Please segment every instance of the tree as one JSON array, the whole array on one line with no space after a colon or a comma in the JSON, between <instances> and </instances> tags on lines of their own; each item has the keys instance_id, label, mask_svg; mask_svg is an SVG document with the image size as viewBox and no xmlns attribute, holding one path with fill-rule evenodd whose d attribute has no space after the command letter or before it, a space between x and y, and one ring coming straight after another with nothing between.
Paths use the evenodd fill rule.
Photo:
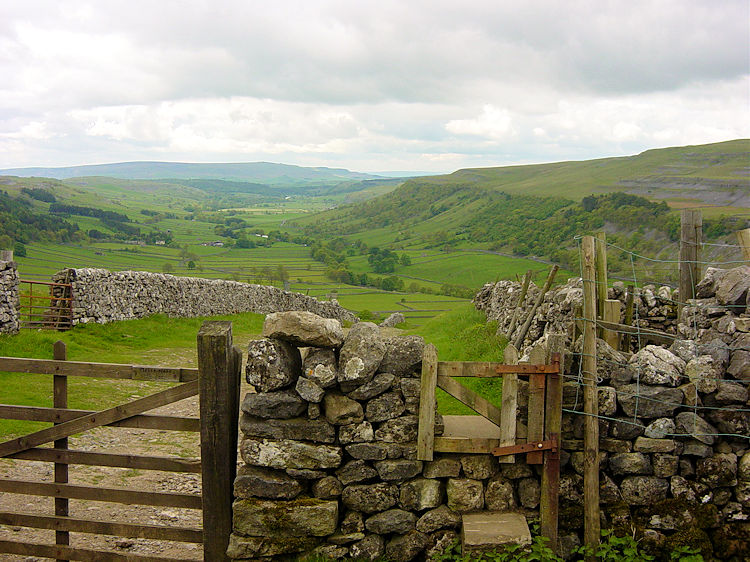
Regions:
<instances>
[{"instance_id":1,"label":"tree","mask_svg":"<svg viewBox=\"0 0 750 562\"><path fill-rule=\"evenodd\" d=\"M162 265L162 271L165 273L171 273L174 271L174 267L172 263L170 262L164 262Z\"/></svg>"},{"instance_id":2,"label":"tree","mask_svg":"<svg viewBox=\"0 0 750 562\"><path fill-rule=\"evenodd\" d=\"M15 257L26 257L27 255L26 248L24 244L20 242L16 242L13 249Z\"/></svg>"},{"instance_id":3,"label":"tree","mask_svg":"<svg viewBox=\"0 0 750 562\"><path fill-rule=\"evenodd\" d=\"M196 264L194 261L190 260L187 264L187 268L190 270L192 270L196 268Z\"/></svg>"}]
</instances>

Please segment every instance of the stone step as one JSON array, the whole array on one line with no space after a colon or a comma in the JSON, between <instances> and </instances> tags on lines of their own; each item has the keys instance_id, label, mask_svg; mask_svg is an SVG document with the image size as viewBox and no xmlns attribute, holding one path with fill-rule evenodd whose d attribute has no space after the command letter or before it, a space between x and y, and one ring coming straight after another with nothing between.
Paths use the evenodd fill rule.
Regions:
<instances>
[{"instance_id":1,"label":"stone step","mask_svg":"<svg viewBox=\"0 0 750 562\"><path fill-rule=\"evenodd\" d=\"M515 544L526 545L531 543L530 531L526 519L522 514L511 512L501 512L484 511L480 512L462 514L462 529L461 534L462 554L485 552L507 544Z\"/></svg>"}]
</instances>

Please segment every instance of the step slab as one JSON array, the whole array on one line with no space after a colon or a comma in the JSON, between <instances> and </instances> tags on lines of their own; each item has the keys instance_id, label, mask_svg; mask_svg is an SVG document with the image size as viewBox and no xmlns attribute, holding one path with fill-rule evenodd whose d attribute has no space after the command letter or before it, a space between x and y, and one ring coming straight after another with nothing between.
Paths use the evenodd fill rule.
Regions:
<instances>
[{"instance_id":1,"label":"step slab","mask_svg":"<svg viewBox=\"0 0 750 562\"><path fill-rule=\"evenodd\" d=\"M462 553L479 552L488 551L505 544L514 544L527 545L531 543L530 531L526 519L522 514L509 512L484 512L467 513L462 515Z\"/></svg>"}]
</instances>

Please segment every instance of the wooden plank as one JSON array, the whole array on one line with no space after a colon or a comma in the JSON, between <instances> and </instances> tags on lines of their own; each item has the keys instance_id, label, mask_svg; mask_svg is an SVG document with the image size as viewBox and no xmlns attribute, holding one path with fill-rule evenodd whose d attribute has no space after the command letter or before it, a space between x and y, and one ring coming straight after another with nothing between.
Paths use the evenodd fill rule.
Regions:
<instances>
[{"instance_id":1,"label":"wooden plank","mask_svg":"<svg viewBox=\"0 0 750 562\"><path fill-rule=\"evenodd\" d=\"M500 363L489 362L453 361L439 361L437 368L437 376L463 377L486 378L496 378L510 373L519 375L542 374L554 374L550 365L544 364L527 364L511 365Z\"/></svg>"},{"instance_id":2,"label":"wooden plank","mask_svg":"<svg viewBox=\"0 0 750 562\"><path fill-rule=\"evenodd\" d=\"M642 338L647 339L659 344L671 345L675 341L676 337L674 334L670 334L653 329L647 328L637 327L611 322L604 320L597 320L597 323L604 328L621 332L628 334L639 334Z\"/></svg>"},{"instance_id":3,"label":"wooden plank","mask_svg":"<svg viewBox=\"0 0 750 562\"><path fill-rule=\"evenodd\" d=\"M700 280L700 267L699 260L702 237L702 214L700 210L692 209L683 209L681 213L679 283L679 301L678 305L679 311L688 299L695 299L695 286Z\"/></svg>"},{"instance_id":4,"label":"wooden plank","mask_svg":"<svg viewBox=\"0 0 750 562\"><path fill-rule=\"evenodd\" d=\"M465 387L450 377L437 377L437 386L445 391L464 404L499 427L501 422L501 410L478 394L474 391Z\"/></svg>"},{"instance_id":5,"label":"wooden plank","mask_svg":"<svg viewBox=\"0 0 750 562\"><path fill-rule=\"evenodd\" d=\"M119 379L148 380L160 380L178 382L188 382L198 379L198 369L154 366L146 366L100 363L33 359L9 357L0 357L0 371L36 374L48 374L66 376L76 376Z\"/></svg>"},{"instance_id":6,"label":"wooden plank","mask_svg":"<svg viewBox=\"0 0 750 562\"><path fill-rule=\"evenodd\" d=\"M439 367L436 347L431 344L427 344L423 352L421 379L417 453L417 459L425 461L433 460L434 429L436 405L435 392Z\"/></svg>"},{"instance_id":7,"label":"wooden plank","mask_svg":"<svg viewBox=\"0 0 750 562\"><path fill-rule=\"evenodd\" d=\"M543 301L545 295L551 286L559 268L557 265L553 265L542 289L537 299L529 312L527 318L513 342L515 347L519 350L521 350L523 342L533 320L536 311Z\"/></svg>"},{"instance_id":8,"label":"wooden plank","mask_svg":"<svg viewBox=\"0 0 750 562\"><path fill-rule=\"evenodd\" d=\"M140 413L195 395L199 390L199 381L192 381L125 404L123 404L48 428L29 434L25 436L0 443L0 457L2 457L64 437L127 418Z\"/></svg>"},{"instance_id":9,"label":"wooden plank","mask_svg":"<svg viewBox=\"0 0 750 562\"><path fill-rule=\"evenodd\" d=\"M583 295L584 307L582 372L584 388L584 520L584 543L593 552L600 542L599 485L598 440L599 442L596 343L595 327L596 323L595 248L593 236L583 236L582 243Z\"/></svg>"},{"instance_id":10,"label":"wooden plank","mask_svg":"<svg viewBox=\"0 0 750 562\"><path fill-rule=\"evenodd\" d=\"M77 464L91 466L102 466L131 469L197 473L201 473L201 464L200 459L156 456L142 456L112 453L102 453L74 450L57 450L49 448L32 448L9 456L9 458L21 460L57 462L69 464Z\"/></svg>"},{"instance_id":11,"label":"wooden plank","mask_svg":"<svg viewBox=\"0 0 750 562\"><path fill-rule=\"evenodd\" d=\"M239 386L241 363L232 346L232 324L226 321L208 321L203 323L197 335L200 393L201 442L203 500L203 527L212 531L205 534L203 542L205 559L213 561L229 561L226 552L232 528L232 514L233 484L236 471L237 439L237 423L239 403Z\"/></svg>"},{"instance_id":12,"label":"wooden plank","mask_svg":"<svg viewBox=\"0 0 750 562\"><path fill-rule=\"evenodd\" d=\"M508 373L503 376L501 411L500 436L500 446L509 446L515 444L517 423L518 387L518 375L515 373ZM518 352L514 346L509 343L504 350L504 360L506 364L513 365L517 364L518 360ZM498 462L505 464L515 463L515 455L503 455L498 457Z\"/></svg>"},{"instance_id":13,"label":"wooden plank","mask_svg":"<svg viewBox=\"0 0 750 562\"><path fill-rule=\"evenodd\" d=\"M560 449L556 451L548 451L544 453L544 457L540 498L540 525L542 535L549 539L549 546L553 551L558 552L559 480L560 482ZM562 355L558 352L554 352L551 358L552 362L560 367L560 374L551 376L548 380L546 403L545 426L545 439L550 440L561 446L562 390Z\"/></svg>"},{"instance_id":14,"label":"wooden plank","mask_svg":"<svg viewBox=\"0 0 750 562\"><path fill-rule=\"evenodd\" d=\"M531 279L533 275L532 270L528 270L525 274L518 300L511 319L507 332L508 339L511 338L517 324L518 319L520 315L520 310L522 309Z\"/></svg>"},{"instance_id":15,"label":"wooden plank","mask_svg":"<svg viewBox=\"0 0 750 562\"><path fill-rule=\"evenodd\" d=\"M474 437L470 438L452 437L435 437L433 450L436 452L449 453L472 453L491 454L494 449L500 446L500 439L492 438L484 438Z\"/></svg>"},{"instance_id":16,"label":"wooden plank","mask_svg":"<svg viewBox=\"0 0 750 562\"><path fill-rule=\"evenodd\" d=\"M92 410L65 409L30 406L24 406L0 404L0 419L8 419L49 422L59 423L76 419L96 412ZM107 427L121 427L177 431L200 432L200 420L196 417L186 417L146 414L142 414L108 424Z\"/></svg>"},{"instance_id":17,"label":"wooden plank","mask_svg":"<svg viewBox=\"0 0 750 562\"><path fill-rule=\"evenodd\" d=\"M602 320L612 323L619 323L622 308L622 304L619 300L613 299L605 299L603 306ZM602 329L602 338L615 350L619 349L619 342L621 334L617 331L609 329Z\"/></svg>"},{"instance_id":18,"label":"wooden plank","mask_svg":"<svg viewBox=\"0 0 750 562\"><path fill-rule=\"evenodd\" d=\"M736 232L737 237L739 246L740 246L743 258L746 261L750 261L750 227Z\"/></svg>"},{"instance_id":19,"label":"wooden plank","mask_svg":"<svg viewBox=\"0 0 750 562\"><path fill-rule=\"evenodd\" d=\"M49 483L34 481L0 479L0 492L53 497L57 499L75 499L108 502L135 505L145 505L175 507L193 509L202 509L201 495L166 492L150 492L119 488L94 487L60 483Z\"/></svg>"},{"instance_id":20,"label":"wooden plank","mask_svg":"<svg viewBox=\"0 0 750 562\"><path fill-rule=\"evenodd\" d=\"M86 562L108 562L112 561L135 562L179 562L184 559L137 555L130 553L125 554L113 551L99 551L67 546L0 540L0 553L14 554L24 556L55 558L59 560L76 560Z\"/></svg>"},{"instance_id":21,"label":"wooden plank","mask_svg":"<svg viewBox=\"0 0 750 562\"><path fill-rule=\"evenodd\" d=\"M67 377L63 376L53 375L53 404L55 408L65 409L68 405L68 398ZM64 463L54 463L54 483L65 484L68 482L68 465ZM67 498L57 497L54 500L56 516L69 516L69 503ZM53 347L53 359L63 361L67 359L66 346L64 342L58 340ZM55 544L66 546L70 544L70 539L68 531L56 531ZM68 437L53 441L55 449L68 450ZM63 562L67 559L57 558L58 562Z\"/></svg>"},{"instance_id":22,"label":"wooden plank","mask_svg":"<svg viewBox=\"0 0 750 562\"><path fill-rule=\"evenodd\" d=\"M203 539L203 531L198 528L159 526L158 525L135 524L77 518L39 515L11 512L0 512L0 524L33 528L108 535L123 537L165 540L193 543L201 543Z\"/></svg>"},{"instance_id":23,"label":"wooden plank","mask_svg":"<svg viewBox=\"0 0 750 562\"><path fill-rule=\"evenodd\" d=\"M529 442L538 441L542 441L544 436L544 423L545 375L537 374L529 376L528 428L528 434L527 438ZM542 346L537 345L532 348L529 357L529 362L536 363L541 363L545 361L546 351ZM543 453L540 451L535 451L527 454L526 459L527 464L542 464L543 460Z\"/></svg>"}]
</instances>

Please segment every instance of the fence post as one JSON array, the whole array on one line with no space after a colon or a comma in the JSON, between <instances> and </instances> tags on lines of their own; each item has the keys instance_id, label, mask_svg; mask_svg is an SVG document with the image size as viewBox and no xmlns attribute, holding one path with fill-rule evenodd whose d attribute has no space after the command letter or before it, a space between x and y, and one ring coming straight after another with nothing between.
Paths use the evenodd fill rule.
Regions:
<instances>
[{"instance_id":1,"label":"fence post","mask_svg":"<svg viewBox=\"0 0 750 562\"><path fill-rule=\"evenodd\" d=\"M743 259L750 262L750 227L736 232L737 239L742 251Z\"/></svg>"},{"instance_id":2,"label":"fence post","mask_svg":"<svg viewBox=\"0 0 750 562\"><path fill-rule=\"evenodd\" d=\"M699 263L700 247L702 239L702 214L700 210L683 209L681 213L680 258L679 293L678 308L680 312L687 300L695 298L695 286L699 280L700 268Z\"/></svg>"},{"instance_id":3,"label":"fence post","mask_svg":"<svg viewBox=\"0 0 750 562\"><path fill-rule=\"evenodd\" d=\"M197 335L198 360L200 381L201 464L202 474L203 530L204 561L229 561L226 552L232 528L232 513L233 485L236 474L241 352L232 346L232 324L227 321L208 321L203 323Z\"/></svg>"},{"instance_id":4,"label":"fence post","mask_svg":"<svg viewBox=\"0 0 750 562\"><path fill-rule=\"evenodd\" d=\"M595 242L593 236L584 236L582 242L582 252L584 305L582 371L584 390L584 544L593 550L598 546L600 538L599 480L598 446L599 442L597 373L596 356L596 310Z\"/></svg>"},{"instance_id":5,"label":"fence post","mask_svg":"<svg viewBox=\"0 0 750 562\"><path fill-rule=\"evenodd\" d=\"M626 325L631 326L633 321L634 309L634 284L628 284L626 291L626 296L625 313L623 323ZM622 334L621 345L621 351L628 352L630 351L631 336L628 334Z\"/></svg>"},{"instance_id":6,"label":"fence post","mask_svg":"<svg viewBox=\"0 0 750 562\"><path fill-rule=\"evenodd\" d=\"M603 319L605 311L605 302L608 296L607 261L606 233L603 230L595 234L596 242L595 254L596 274L596 283L597 305L596 312L597 318ZM597 333L600 337L602 331L600 328Z\"/></svg>"},{"instance_id":7,"label":"fence post","mask_svg":"<svg viewBox=\"0 0 750 562\"><path fill-rule=\"evenodd\" d=\"M53 407L66 409L68 406L68 393L67 376L61 375L53 375ZM67 484L69 480L68 464L63 462L54 462L54 482L57 483ZM55 508L55 516L67 517L69 514L69 500L66 498L55 498L54 502ZM60 361L67 360L66 346L64 342L56 341L53 347L53 359ZM69 531L55 531L55 541L56 545L68 546L70 543ZM54 449L68 449L68 438L63 438L54 441ZM59 558L58 562L68 560Z\"/></svg>"},{"instance_id":8,"label":"fence post","mask_svg":"<svg viewBox=\"0 0 750 562\"><path fill-rule=\"evenodd\" d=\"M559 268L557 265L553 265L545 283L537 299L529 312L527 317L516 338L513 343L517 350L521 351L523 342L533 320L536 311L543 301L546 293L550 288L553 282Z\"/></svg>"},{"instance_id":9,"label":"fence post","mask_svg":"<svg viewBox=\"0 0 750 562\"><path fill-rule=\"evenodd\" d=\"M533 273L529 269L525 274L516 307L515 307L507 332L508 339L511 338L520 316L520 310L523 305Z\"/></svg>"},{"instance_id":10,"label":"fence post","mask_svg":"<svg viewBox=\"0 0 750 562\"><path fill-rule=\"evenodd\" d=\"M619 300L613 299L606 299L604 302L604 306L602 316L603 320L614 323L620 323L620 319L622 304ZM619 349L620 334L618 331L607 329L602 329L602 338L615 350Z\"/></svg>"},{"instance_id":11,"label":"fence post","mask_svg":"<svg viewBox=\"0 0 750 562\"><path fill-rule=\"evenodd\" d=\"M433 461L435 413L435 395L437 380L438 357L436 347L432 344L428 344L424 347L422 364L419 417L417 449L417 460Z\"/></svg>"}]
</instances>

